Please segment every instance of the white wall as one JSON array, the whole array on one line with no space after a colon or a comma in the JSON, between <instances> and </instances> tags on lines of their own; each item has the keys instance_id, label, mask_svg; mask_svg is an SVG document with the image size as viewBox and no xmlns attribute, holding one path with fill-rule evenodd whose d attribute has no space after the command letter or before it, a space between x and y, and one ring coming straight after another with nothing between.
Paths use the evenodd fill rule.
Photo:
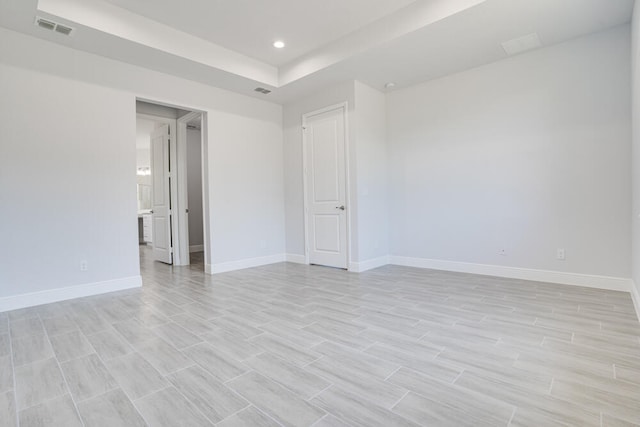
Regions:
<instances>
[{"instance_id":1,"label":"white wall","mask_svg":"<svg viewBox=\"0 0 640 427\"><path fill-rule=\"evenodd\" d=\"M632 250L632 257L631 261L632 269L632 277L635 283L638 315L640 316L640 2L636 1L632 22L632 51L632 138Z\"/></svg>"},{"instance_id":2,"label":"white wall","mask_svg":"<svg viewBox=\"0 0 640 427\"><path fill-rule=\"evenodd\" d=\"M355 169L357 196L357 223L358 251L353 260L360 263L377 259L389 255L389 239L388 152L386 140L386 99L385 94L366 85L355 81L355 140L351 142L355 145Z\"/></svg>"},{"instance_id":3,"label":"white wall","mask_svg":"<svg viewBox=\"0 0 640 427\"><path fill-rule=\"evenodd\" d=\"M204 245L203 234L203 214L202 191L202 170L201 166L202 162L201 148L201 131L197 129L187 129L187 176L189 216L189 246Z\"/></svg>"},{"instance_id":4,"label":"white wall","mask_svg":"<svg viewBox=\"0 0 640 427\"><path fill-rule=\"evenodd\" d=\"M34 292L119 279L138 275L136 219L136 97L192 108L206 112L208 143L207 160L210 168L206 190L210 198L207 238L211 246L209 264L282 254L284 250L284 214L282 140L282 110L280 106L64 47L0 28L0 200L3 208L0 234L6 243L0 251L0 298ZM89 261L89 272L79 272L79 266L82 259ZM1 310L13 303L5 299ZM70 297L69 292L55 294Z\"/></svg>"},{"instance_id":5,"label":"white wall","mask_svg":"<svg viewBox=\"0 0 640 427\"><path fill-rule=\"evenodd\" d=\"M389 141L391 158L391 248L393 255L401 256L619 277L630 277L630 139L629 28L625 26L519 56L396 92L387 96ZM566 248L566 261L556 261L556 248ZM504 247L507 256L498 255Z\"/></svg>"},{"instance_id":6,"label":"white wall","mask_svg":"<svg viewBox=\"0 0 640 427\"><path fill-rule=\"evenodd\" d=\"M8 296L140 275L137 255L135 106L125 93L0 64L0 84L2 88L0 107L0 197L3 211L0 232L5 243L0 250L0 298ZM80 272L80 261L88 261L89 271Z\"/></svg>"},{"instance_id":7,"label":"white wall","mask_svg":"<svg viewBox=\"0 0 640 427\"><path fill-rule=\"evenodd\" d=\"M136 168L142 168L146 167L150 169L151 163L150 147L151 135L156 126L156 122L138 117L136 119L136 141L137 157ZM136 107L136 111L138 112L138 107ZM140 106L140 103L136 104Z\"/></svg>"}]
</instances>

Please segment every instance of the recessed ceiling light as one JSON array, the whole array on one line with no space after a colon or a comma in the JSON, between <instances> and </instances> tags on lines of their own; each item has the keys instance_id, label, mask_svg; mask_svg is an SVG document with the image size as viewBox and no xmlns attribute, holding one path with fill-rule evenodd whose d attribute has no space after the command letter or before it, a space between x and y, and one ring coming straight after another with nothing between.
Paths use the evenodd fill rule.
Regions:
<instances>
[{"instance_id":1,"label":"recessed ceiling light","mask_svg":"<svg viewBox=\"0 0 640 427\"><path fill-rule=\"evenodd\" d=\"M285 47L285 43L283 41L279 40L273 43L273 46L276 48L281 49Z\"/></svg>"}]
</instances>

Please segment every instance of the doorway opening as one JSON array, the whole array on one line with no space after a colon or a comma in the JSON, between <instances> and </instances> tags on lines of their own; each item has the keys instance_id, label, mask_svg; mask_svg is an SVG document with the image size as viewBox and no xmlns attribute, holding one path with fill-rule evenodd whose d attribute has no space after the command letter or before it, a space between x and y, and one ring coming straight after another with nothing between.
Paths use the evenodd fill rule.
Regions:
<instances>
[{"instance_id":1,"label":"doorway opening","mask_svg":"<svg viewBox=\"0 0 640 427\"><path fill-rule=\"evenodd\" d=\"M204 120L205 112L182 108L141 100L136 100L136 118L137 130L136 147L137 163L138 233L141 259L146 263L159 262L174 266L188 266L192 264L204 270L205 255L208 249L205 237L205 190L204 173L206 165L203 154L206 150Z\"/></svg>"}]
</instances>

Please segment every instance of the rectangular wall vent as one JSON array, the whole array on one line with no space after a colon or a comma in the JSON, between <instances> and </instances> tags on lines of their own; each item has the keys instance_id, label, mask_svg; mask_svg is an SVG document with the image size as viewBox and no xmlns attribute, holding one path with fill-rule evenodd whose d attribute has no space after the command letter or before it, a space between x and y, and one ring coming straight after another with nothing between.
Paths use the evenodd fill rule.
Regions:
<instances>
[{"instance_id":1,"label":"rectangular wall vent","mask_svg":"<svg viewBox=\"0 0 640 427\"><path fill-rule=\"evenodd\" d=\"M36 17L35 21L35 25L41 28L59 33L64 35L69 36L74 32L74 28L61 24L55 22L50 20L39 17Z\"/></svg>"}]
</instances>

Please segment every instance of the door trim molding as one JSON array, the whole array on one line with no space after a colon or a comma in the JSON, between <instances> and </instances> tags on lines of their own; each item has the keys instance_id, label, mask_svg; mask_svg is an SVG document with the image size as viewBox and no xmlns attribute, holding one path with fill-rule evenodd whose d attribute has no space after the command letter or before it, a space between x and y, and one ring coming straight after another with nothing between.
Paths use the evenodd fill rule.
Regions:
<instances>
[{"instance_id":1,"label":"door trim molding","mask_svg":"<svg viewBox=\"0 0 640 427\"><path fill-rule=\"evenodd\" d=\"M175 161L177 177L177 208L175 212L176 224L176 237L174 241L174 265L183 266L190 265L189 222L189 217L186 211L188 207L187 144L187 122L199 117L202 122L202 113L198 112L191 112L177 119L177 132L176 147L177 157ZM201 151L203 139L202 124L201 124Z\"/></svg>"},{"instance_id":2,"label":"door trim molding","mask_svg":"<svg viewBox=\"0 0 640 427\"><path fill-rule=\"evenodd\" d=\"M344 143L345 177L345 191L347 206L346 236L347 242L347 269L350 269L352 248L351 249L352 212L354 205L351 195L350 166L350 143L349 132L348 109L348 102L345 101L340 103L332 105L306 113L302 115L302 130L303 166L303 203L304 225L304 242L305 258L304 263L310 265L309 252L309 236L308 209L309 205L307 188L308 184L307 169L308 171L307 152L307 135L305 131L309 118L335 110L342 110L344 121Z\"/></svg>"}]
</instances>

